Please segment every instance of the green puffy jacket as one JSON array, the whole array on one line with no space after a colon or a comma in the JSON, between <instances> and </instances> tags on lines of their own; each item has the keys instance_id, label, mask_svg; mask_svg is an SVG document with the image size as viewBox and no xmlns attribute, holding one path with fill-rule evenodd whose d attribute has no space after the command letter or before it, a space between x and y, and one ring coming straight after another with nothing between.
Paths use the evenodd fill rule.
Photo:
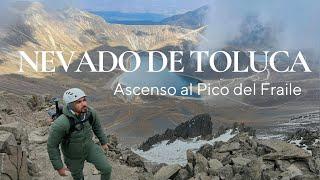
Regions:
<instances>
[{"instance_id":1,"label":"green puffy jacket","mask_svg":"<svg viewBox=\"0 0 320 180\"><path fill-rule=\"evenodd\" d=\"M60 155L59 145L61 146L61 150L65 158L72 159L80 159L86 157L87 152L89 148L88 147L93 145L94 143L92 139L93 135L92 134L92 130L97 137L102 145L107 143L107 138L101 126L100 121L95 110L92 108L88 108L88 112L92 113L93 119L92 126L87 120L84 124L84 128L79 131L75 131L70 134L69 144L62 143L65 136L69 131L70 127L69 121L67 117L72 117L76 120L80 121L79 117L73 114L65 106L63 109L63 114L56 119L50 128L48 140L47 144L47 148L50 160L55 170L57 170L63 167L63 163L61 159L61 153Z\"/></svg>"}]
</instances>

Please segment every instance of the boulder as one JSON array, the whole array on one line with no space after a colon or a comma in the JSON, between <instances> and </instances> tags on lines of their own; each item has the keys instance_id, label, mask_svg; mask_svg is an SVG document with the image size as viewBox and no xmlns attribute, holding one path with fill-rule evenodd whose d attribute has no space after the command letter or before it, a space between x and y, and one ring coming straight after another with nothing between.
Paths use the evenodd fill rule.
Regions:
<instances>
[{"instance_id":1,"label":"boulder","mask_svg":"<svg viewBox=\"0 0 320 180\"><path fill-rule=\"evenodd\" d=\"M240 157L234 157L236 158L231 158L232 163L235 165L244 166L248 164L251 160L246 158Z\"/></svg>"},{"instance_id":2,"label":"boulder","mask_svg":"<svg viewBox=\"0 0 320 180\"><path fill-rule=\"evenodd\" d=\"M19 180L29 179L27 160L27 156L25 152L24 150L23 152L21 146L17 145L17 143L12 133L4 131L0 131L0 172L1 170L0 179L21 179Z\"/></svg>"},{"instance_id":3,"label":"boulder","mask_svg":"<svg viewBox=\"0 0 320 180\"><path fill-rule=\"evenodd\" d=\"M227 143L222 145L218 150L218 152L222 153L223 152L228 152L238 150L240 149L240 143L238 142L230 142L232 143Z\"/></svg>"},{"instance_id":4,"label":"boulder","mask_svg":"<svg viewBox=\"0 0 320 180\"><path fill-rule=\"evenodd\" d=\"M231 153L227 152L223 153L213 152L211 156L212 159L218 159L216 160L223 161L226 157L227 159L227 156Z\"/></svg>"},{"instance_id":5,"label":"boulder","mask_svg":"<svg viewBox=\"0 0 320 180\"><path fill-rule=\"evenodd\" d=\"M144 169L144 163L142 157L141 157L138 155L134 153L132 153L132 154L128 156L126 161L128 165L128 166L135 167L143 167Z\"/></svg>"},{"instance_id":6,"label":"boulder","mask_svg":"<svg viewBox=\"0 0 320 180\"><path fill-rule=\"evenodd\" d=\"M223 167L223 165L219 160L215 159L210 159L209 162L209 174L212 175L218 175L219 170Z\"/></svg>"},{"instance_id":7,"label":"boulder","mask_svg":"<svg viewBox=\"0 0 320 180\"><path fill-rule=\"evenodd\" d=\"M276 168L277 168L282 171L286 171L287 168L291 165L289 161L287 160L276 160L275 163Z\"/></svg>"},{"instance_id":8,"label":"boulder","mask_svg":"<svg viewBox=\"0 0 320 180\"><path fill-rule=\"evenodd\" d=\"M282 159L306 159L311 157L311 154L304 150L292 144L290 144L280 140L261 140L257 142L259 146L262 146L271 150L271 153L265 154L263 157L263 159L271 160Z\"/></svg>"},{"instance_id":9,"label":"boulder","mask_svg":"<svg viewBox=\"0 0 320 180\"><path fill-rule=\"evenodd\" d=\"M192 177L194 174L194 168L192 163L187 163L186 168L186 169Z\"/></svg>"},{"instance_id":10,"label":"boulder","mask_svg":"<svg viewBox=\"0 0 320 180\"><path fill-rule=\"evenodd\" d=\"M282 177L285 178L291 179L297 176L299 176L303 175L302 171L294 165L289 166L287 169L288 170L282 173L281 174Z\"/></svg>"},{"instance_id":11,"label":"boulder","mask_svg":"<svg viewBox=\"0 0 320 180\"><path fill-rule=\"evenodd\" d=\"M214 149L212 145L208 144L206 144L202 146L201 147L197 152L201 154L206 158L210 158Z\"/></svg>"},{"instance_id":12,"label":"boulder","mask_svg":"<svg viewBox=\"0 0 320 180\"><path fill-rule=\"evenodd\" d=\"M16 168L13 163L11 163L9 156L5 153L0 153L0 168L1 170L0 179L10 180L11 179L18 179L17 169Z\"/></svg>"},{"instance_id":13,"label":"boulder","mask_svg":"<svg viewBox=\"0 0 320 180\"><path fill-rule=\"evenodd\" d=\"M196 174L204 172L207 173L208 171L208 161L202 154L198 153L196 153L195 156L195 160L194 173Z\"/></svg>"},{"instance_id":14,"label":"boulder","mask_svg":"<svg viewBox=\"0 0 320 180\"><path fill-rule=\"evenodd\" d=\"M320 158L320 144L317 144L313 145L311 149L312 153L312 156L318 158Z\"/></svg>"},{"instance_id":15,"label":"boulder","mask_svg":"<svg viewBox=\"0 0 320 180\"><path fill-rule=\"evenodd\" d=\"M202 172L198 174L195 176L195 179L198 180L211 180L211 177L206 174L207 173Z\"/></svg>"},{"instance_id":16,"label":"boulder","mask_svg":"<svg viewBox=\"0 0 320 180\"><path fill-rule=\"evenodd\" d=\"M15 138L13 134L9 132L4 131L0 131L0 152L3 153L9 154L9 155L13 154L13 149L17 147L17 143Z\"/></svg>"},{"instance_id":17,"label":"boulder","mask_svg":"<svg viewBox=\"0 0 320 180\"><path fill-rule=\"evenodd\" d=\"M162 167L154 176L154 179L157 180L166 180L170 178L174 178L173 176L177 174L177 173L181 168L181 166L177 164L172 164L174 165L170 165Z\"/></svg>"},{"instance_id":18,"label":"boulder","mask_svg":"<svg viewBox=\"0 0 320 180\"><path fill-rule=\"evenodd\" d=\"M144 167L146 171L151 173L154 174L160 169L164 166L168 165L164 163L157 164L159 163L148 162L144 162Z\"/></svg>"},{"instance_id":19,"label":"boulder","mask_svg":"<svg viewBox=\"0 0 320 180\"><path fill-rule=\"evenodd\" d=\"M262 173L265 168L265 164L264 164L262 159L260 157L259 159L255 159L248 163L247 166L244 167L244 171L243 176L247 178L248 179L256 180L260 180L262 176Z\"/></svg>"},{"instance_id":20,"label":"boulder","mask_svg":"<svg viewBox=\"0 0 320 180\"><path fill-rule=\"evenodd\" d=\"M34 143L39 144L46 143L48 138L48 127L41 127L43 128L38 128L38 129L29 133L28 139L29 143Z\"/></svg>"},{"instance_id":21,"label":"boulder","mask_svg":"<svg viewBox=\"0 0 320 180\"><path fill-rule=\"evenodd\" d=\"M221 168L220 169L218 174L219 174L220 179L231 179L233 176L233 170L232 166L228 164L228 165L225 166Z\"/></svg>"},{"instance_id":22,"label":"boulder","mask_svg":"<svg viewBox=\"0 0 320 180\"><path fill-rule=\"evenodd\" d=\"M185 169L180 169L178 173L175 177L174 180L184 180L189 178L189 172Z\"/></svg>"},{"instance_id":23,"label":"boulder","mask_svg":"<svg viewBox=\"0 0 320 180\"><path fill-rule=\"evenodd\" d=\"M187 159L188 163L195 164L195 157L193 156L195 156L193 152L191 151L193 150L188 149L186 152Z\"/></svg>"},{"instance_id":24,"label":"boulder","mask_svg":"<svg viewBox=\"0 0 320 180\"><path fill-rule=\"evenodd\" d=\"M152 173L148 172L143 172L145 173L139 174L138 179L139 180L154 180L154 177Z\"/></svg>"},{"instance_id":25,"label":"boulder","mask_svg":"<svg viewBox=\"0 0 320 180\"><path fill-rule=\"evenodd\" d=\"M320 175L320 158L316 158L315 161L315 170L318 175Z\"/></svg>"},{"instance_id":26,"label":"boulder","mask_svg":"<svg viewBox=\"0 0 320 180\"><path fill-rule=\"evenodd\" d=\"M11 123L0 125L0 131L5 131L13 133L14 136L17 141L20 142L23 140L25 140L27 138L27 134L24 130L22 124L18 122L15 122Z\"/></svg>"}]
</instances>

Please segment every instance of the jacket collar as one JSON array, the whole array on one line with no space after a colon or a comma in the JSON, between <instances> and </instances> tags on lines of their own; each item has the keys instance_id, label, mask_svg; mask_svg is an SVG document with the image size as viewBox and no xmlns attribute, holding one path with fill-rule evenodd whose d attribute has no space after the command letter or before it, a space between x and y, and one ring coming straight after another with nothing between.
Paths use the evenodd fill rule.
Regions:
<instances>
[{"instance_id":1,"label":"jacket collar","mask_svg":"<svg viewBox=\"0 0 320 180\"><path fill-rule=\"evenodd\" d=\"M71 112L67 106L64 106L63 109L63 114L67 116L68 117L70 117L80 121L79 116L78 116L72 112ZM88 107L88 111L87 114L89 114L91 110L91 107Z\"/></svg>"}]
</instances>

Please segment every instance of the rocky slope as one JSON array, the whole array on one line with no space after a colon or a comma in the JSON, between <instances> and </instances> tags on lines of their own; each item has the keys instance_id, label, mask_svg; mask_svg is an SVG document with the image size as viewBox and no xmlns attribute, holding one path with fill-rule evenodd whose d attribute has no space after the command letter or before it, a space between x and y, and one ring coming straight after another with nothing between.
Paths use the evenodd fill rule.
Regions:
<instances>
[{"instance_id":1,"label":"rocky slope","mask_svg":"<svg viewBox=\"0 0 320 180\"><path fill-rule=\"evenodd\" d=\"M250 135L250 129L242 130L237 129L234 136L226 142L218 141L213 144L209 142L198 149L190 149L186 151L187 162L183 164L174 164L164 165L155 172L146 172L141 179L172 179L177 180L186 179L205 180L209 179L220 180L226 179L239 180L243 180L247 179L254 180L274 180L279 179L283 180L290 179L308 179L313 180L320 179L320 155L319 132L315 131L311 132L306 130L300 130L295 135L290 137L291 140L285 141L269 139L267 140L262 140ZM302 139L309 139L309 146L306 150L304 145L299 147L292 139L298 137Z\"/></svg>"},{"instance_id":2,"label":"rocky slope","mask_svg":"<svg viewBox=\"0 0 320 180\"><path fill-rule=\"evenodd\" d=\"M181 140L188 142L191 138L197 135L203 135L203 139L209 143L198 148L188 150L185 152L187 159L183 165L168 163L155 163L135 154L133 150L126 147L119 143L117 137L113 135L109 135L110 142L112 146L106 154L113 168L112 179L123 179L235 179L319 179L320 167L320 155L319 132L302 130L289 137L288 141L272 140L259 140L254 137L254 131L241 125L235 125L232 136L226 142L218 141L210 141L211 138L215 138L223 135L224 131L211 133L209 126L200 126L211 117L208 115L199 115L180 125L174 131L179 137L172 136L172 144L176 141ZM49 126L47 120L46 110L51 107L48 101L51 95L35 96L21 96L1 91L0 96L2 100L0 104L0 154L1 178L6 179L61 179L53 169L50 163L46 149L46 144ZM86 162L84 172L86 179L99 179L99 172L91 165ZM156 144L151 145L151 148L160 143L164 140L159 138ZM69 179L72 177L69 176L63 179ZM308 147L302 146L307 143ZM190 130L190 125L194 127ZM296 140L302 140L297 143Z\"/></svg>"},{"instance_id":3,"label":"rocky slope","mask_svg":"<svg viewBox=\"0 0 320 180\"><path fill-rule=\"evenodd\" d=\"M205 25L206 22L205 21L207 14L209 11L209 7L210 6L206 5L192 11L189 11L183 14L180 14L169 17L161 21L161 23L184 27L185 28L195 29Z\"/></svg>"}]
</instances>

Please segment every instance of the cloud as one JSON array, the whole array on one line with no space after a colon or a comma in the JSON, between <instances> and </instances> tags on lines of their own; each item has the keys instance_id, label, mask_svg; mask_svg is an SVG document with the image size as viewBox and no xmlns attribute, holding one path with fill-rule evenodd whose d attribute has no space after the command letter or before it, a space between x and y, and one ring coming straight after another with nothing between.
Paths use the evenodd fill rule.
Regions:
<instances>
[{"instance_id":1,"label":"cloud","mask_svg":"<svg viewBox=\"0 0 320 180\"><path fill-rule=\"evenodd\" d=\"M209 3L210 9L207 19L208 28L205 33L205 37L209 40L202 42L200 48L221 48L228 45L233 40L238 38L242 35L240 30L243 23L248 16L255 16L262 26L269 28L274 39L272 46L278 49L304 49L302 48L313 49L319 51L320 45L320 23L318 23L318 17L320 17L320 1L314 0L307 1L291 0L274 0L264 1L248 0L242 1L232 0L222 1L216 0Z\"/></svg>"}]
</instances>

